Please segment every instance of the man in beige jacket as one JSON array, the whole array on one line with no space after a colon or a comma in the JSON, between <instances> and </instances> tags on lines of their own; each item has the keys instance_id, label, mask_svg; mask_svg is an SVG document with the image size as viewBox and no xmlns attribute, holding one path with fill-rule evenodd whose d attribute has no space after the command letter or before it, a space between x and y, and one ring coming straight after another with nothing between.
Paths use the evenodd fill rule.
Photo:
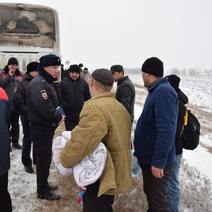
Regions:
<instances>
[{"instance_id":1,"label":"man in beige jacket","mask_svg":"<svg viewBox=\"0 0 212 212\"><path fill-rule=\"evenodd\" d=\"M92 74L90 85L90 90L93 97L85 103L81 112L79 125L75 127L71 133L71 138L62 150L60 157L62 165L67 168L71 168L75 165L87 155L94 151L101 141L106 146L107 152L107 158L105 168L102 175L99 180L92 184L87 186L86 192L83 196L83 212L108 212L113 211L112 206L114 199L114 195L118 194L130 188L132 183L131 174L130 144L131 124L131 118L124 106L115 99L114 93L110 92L113 86L113 77L109 70L105 69L97 69Z\"/></svg>"}]
</instances>

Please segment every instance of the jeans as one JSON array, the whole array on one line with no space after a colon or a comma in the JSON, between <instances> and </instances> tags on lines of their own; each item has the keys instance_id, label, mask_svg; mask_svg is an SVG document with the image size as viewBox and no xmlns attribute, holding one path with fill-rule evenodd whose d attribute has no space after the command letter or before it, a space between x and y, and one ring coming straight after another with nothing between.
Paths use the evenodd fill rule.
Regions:
<instances>
[{"instance_id":1,"label":"jeans","mask_svg":"<svg viewBox=\"0 0 212 212\"><path fill-rule=\"evenodd\" d=\"M180 210L180 191L179 174L180 166L182 158L182 154L178 154L180 155L176 155L175 165L174 166L173 171L168 183L168 197L170 209L171 212L179 212Z\"/></svg>"}]
</instances>

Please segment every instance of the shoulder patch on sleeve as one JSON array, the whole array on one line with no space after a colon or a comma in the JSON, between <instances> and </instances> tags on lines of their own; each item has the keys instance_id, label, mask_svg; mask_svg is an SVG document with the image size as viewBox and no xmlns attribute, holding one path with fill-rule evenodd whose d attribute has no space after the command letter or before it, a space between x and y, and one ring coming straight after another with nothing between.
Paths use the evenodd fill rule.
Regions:
<instances>
[{"instance_id":1,"label":"shoulder patch on sleeve","mask_svg":"<svg viewBox=\"0 0 212 212\"><path fill-rule=\"evenodd\" d=\"M16 86L14 89L14 93L16 93L18 89Z\"/></svg>"},{"instance_id":2,"label":"shoulder patch on sleeve","mask_svg":"<svg viewBox=\"0 0 212 212\"><path fill-rule=\"evenodd\" d=\"M43 99L46 100L48 99L48 95L46 90L41 90L40 92Z\"/></svg>"}]
</instances>

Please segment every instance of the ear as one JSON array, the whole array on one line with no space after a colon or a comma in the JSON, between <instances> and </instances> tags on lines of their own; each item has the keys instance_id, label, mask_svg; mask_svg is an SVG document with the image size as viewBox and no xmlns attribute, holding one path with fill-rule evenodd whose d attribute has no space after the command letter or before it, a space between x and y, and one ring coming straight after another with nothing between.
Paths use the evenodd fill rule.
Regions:
<instances>
[{"instance_id":1,"label":"ear","mask_svg":"<svg viewBox=\"0 0 212 212\"><path fill-rule=\"evenodd\" d=\"M91 77L90 79L89 86L92 87L94 83L94 79Z\"/></svg>"}]
</instances>

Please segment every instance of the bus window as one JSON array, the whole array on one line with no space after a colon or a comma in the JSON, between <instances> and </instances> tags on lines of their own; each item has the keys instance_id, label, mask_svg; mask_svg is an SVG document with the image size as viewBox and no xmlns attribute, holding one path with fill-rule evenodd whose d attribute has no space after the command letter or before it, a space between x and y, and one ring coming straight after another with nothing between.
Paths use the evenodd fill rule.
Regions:
<instances>
[{"instance_id":1,"label":"bus window","mask_svg":"<svg viewBox=\"0 0 212 212\"><path fill-rule=\"evenodd\" d=\"M8 58L12 56L17 58L20 64L25 65L33 60L38 60L38 58L44 54L50 53L54 53L60 56L59 43L59 34L58 17L58 13L54 9L44 6L40 5L26 4L4 3L0 3L0 61L2 66ZM22 62L22 60L26 60Z\"/></svg>"}]
</instances>

